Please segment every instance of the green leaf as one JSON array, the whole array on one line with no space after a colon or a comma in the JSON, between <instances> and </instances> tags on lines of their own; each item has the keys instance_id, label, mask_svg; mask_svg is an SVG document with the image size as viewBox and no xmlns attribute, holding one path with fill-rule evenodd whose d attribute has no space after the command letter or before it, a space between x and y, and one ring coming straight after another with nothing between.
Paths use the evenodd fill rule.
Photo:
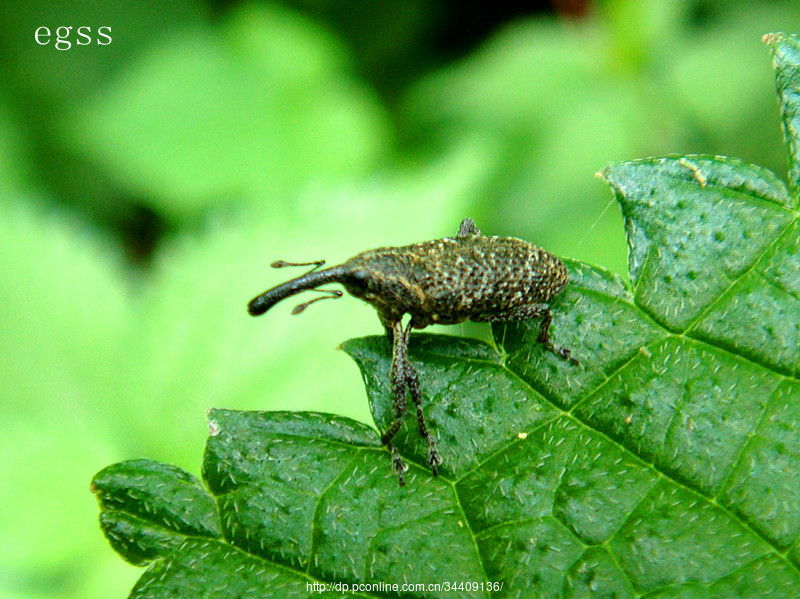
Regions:
<instances>
[{"instance_id":1,"label":"green leaf","mask_svg":"<svg viewBox=\"0 0 800 599\"><path fill-rule=\"evenodd\" d=\"M400 488L375 429L338 416L310 413L212 411L202 477L210 497L186 474L168 467L136 463L136 476L113 477L113 490L101 499L104 523L114 510L126 515L105 532L128 560L153 560L131 597L312 595L318 583L345 583L333 593L345 593L356 584L381 583L398 587L380 590L360 588L361 596L452 597L445 588L400 589L403 583L475 582L457 593L466 597L800 597L800 403L800 227L797 200L770 172L731 159L703 156L668 156L612 165L601 172L622 207L630 248L632 290L608 271L567 261L572 283L552 304L554 342L572 349L580 365L560 360L537 343L538 321L493 325L496 349L480 341L425 334L413 335L408 354L419 372L425 416L444 461L436 478L426 465L427 448L410 413L395 442L411 468ZM389 344L383 337L367 337L342 344L361 369L375 422L382 431L392 417ZM185 492L198 501L176 501Z\"/></svg>"},{"instance_id":2,"label":"green leaf","mask_svg":"<svg viewBox=\"0 0 800 599\"><path fill-rule=\"evenodd\" d=\"M787 35L782 33L766 34L763 39L772 52L781 116L781 124L789 152L789 183L793 196L797 197L800 190L800 41L796 35Z\"/></svg>"},{"instance_id":3,"label":"green leaf","mask_svg":"<svg viewBox=\"0 0 800 599\"><path fill-rule=\"evenodd\" d=\"M791 218L791 211L782 208L790 202L783 186L768 172L735 162L702 156L650 159L608 167L600 175L615 191L622 207L630 249L629 269L639 303L661 322L684 330L735 279L751 266ZM694 228L691 235L685 235L686 222L693 222Z\"/></svg>"},{"instance_id":4,"label":"green leaf","mask_svg":"<svg viewBox=\"0 0 800 599\"><path fill-rule=\"evenodd\" d=\"M214 502L196 478L175 467L141 459L116 464L101 471L93 479L92 488L101 506L101 525L107 537L118 552L131 563L141 565L163 556L182 543L184 537L219 537L219 528Z\"/></svg>"},{"instance_id":5,"label":"green leaf","mask_svg":"<svg viewBox=\"0 0 800 599\"><path fill-rule=\"evenodd\" d=\"M599 175L613 187L622 208L630 247L630 272L637 304L665 327L675 332L686 332L730 348L785 372L800 373L800 333L796 319L800 289L797 265L798 231L796 197L790 197L781 182L766 170L721 157L679 156L623 163L606 169Z\"/></svg>"}]
</instances>

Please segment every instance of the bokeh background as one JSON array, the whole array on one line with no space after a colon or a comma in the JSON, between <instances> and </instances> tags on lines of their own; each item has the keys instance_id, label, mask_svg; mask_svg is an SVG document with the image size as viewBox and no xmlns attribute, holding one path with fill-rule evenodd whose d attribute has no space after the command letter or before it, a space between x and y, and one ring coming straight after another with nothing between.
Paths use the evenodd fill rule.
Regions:
<instances>
[{"instance_id":1,"label":"bokeh background","mask_svg":"<svg viewBox=\"0 0 800 599\"><path fill-rule=\"evenodd\" d=\"M734 155L784 174L785 166L769 54L759 37L769 31L800 31L800 8L795 1L691 0L494 2L435 0L136 1L79 2L35 0L0 4L0 566L0 598L124 598L140 571L118 560L99 532L89 481L97 470L118 460L147 456L199 473L209 407L330 411L371 422L358 370L336 346L346 338L382 332L372 308L348 298L313 306L297 319L284 304L258 320L246 316L245 304L253 295L299 272L270 270L273 259L340 261L363 249L455 234L461 217L472 216L485 233L521 236L560 254L626 274L626 249L621 219L608 191L592 174L611 161L675 152ZM72 26L69 50L55 49L55 28ZM43 25L53 32L49 46L36 45L33 33ZM446 328L449 333L489 336L478 326ZM91 45L77 45L79 26L91 26ZM98 27L110 27L111 44L98 45Z\"/></svg>"}]
</instances>

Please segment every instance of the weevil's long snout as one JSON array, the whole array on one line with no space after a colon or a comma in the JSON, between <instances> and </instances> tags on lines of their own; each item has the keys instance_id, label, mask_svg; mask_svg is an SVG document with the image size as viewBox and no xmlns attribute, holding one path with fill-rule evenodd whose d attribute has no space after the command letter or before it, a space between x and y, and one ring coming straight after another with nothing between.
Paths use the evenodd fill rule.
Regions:
<instances>
[{"instance_id":1,"label":"weevil's long snout","mask_svg":"<svg viewBox=\"0 0 800 599\"><path fill-rule=\"evenodd\" d=\"M313 289L327 283L341 282L346 270L340 265L321 270L309 272L303 275L276 286L268 290L251 300L248 305L249 315L256 316L263 314L277 303L286 298L307 290Z\"/></svg>"}]
</instances>

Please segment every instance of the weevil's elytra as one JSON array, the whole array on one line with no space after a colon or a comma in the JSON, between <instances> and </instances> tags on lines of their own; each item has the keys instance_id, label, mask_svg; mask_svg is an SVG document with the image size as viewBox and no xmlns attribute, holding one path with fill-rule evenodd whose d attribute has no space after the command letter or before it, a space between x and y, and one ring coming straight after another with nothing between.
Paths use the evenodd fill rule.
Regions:
<instances>
[{"instance_id":1,"label":"weevil's elytra","mask_svg":"<svg viewBox=\"0 0 800 599\"><path fill-rule=\"evenodd\" d=\"M402 485L406 465L391 441L401 427L408 393L415 405L419 431L429 445L429 463L435 476L441 462L435 441L425 422L421 406L422 400L418 375L406 355L411 328L420 329L432 324L456 324L469 320L481 322L542 319L538 341L560 358L577 363L569 350L553 345L549 337L551 318L548 302L566 287L569 280L566 268L556 256L526 241L514 237L483 236L470 218L464 218L456 236L397 247L384 247L360 253L339 265L319 270L325 261L302 264L275 262L274 267L313 265L312 271L272 288L250 301L248 309L252 316L263 314L282 299L312 289L328 294L298 305L293 313L298 313L314 301L340 296L341 292L316 288L327 283L340 283L348 293L369 303L375 308L392 344L391 384L394 396L395 419L382 436L382 441L392 453L393 465ZM408 325L402 327L402 318L407 314L411 316Z\"/></svg>"}]
</instances>

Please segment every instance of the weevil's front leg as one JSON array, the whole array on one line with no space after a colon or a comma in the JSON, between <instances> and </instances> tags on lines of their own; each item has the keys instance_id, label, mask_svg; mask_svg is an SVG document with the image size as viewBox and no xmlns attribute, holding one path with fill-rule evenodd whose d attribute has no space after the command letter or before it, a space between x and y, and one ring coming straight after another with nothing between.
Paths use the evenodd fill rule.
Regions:
<instances>
[{"instance_id":1,"label":"weevil's front leg","mask_svg":"<svg viewBox=\"0 0 800 599\"><path fill-rule=\"evenodd\" d=\"M394 445L392 440L402 426L402 418L406 411L406 390L410 393L416 409L418 426L420 433L428 443L428 461L435 476L439 473L437 468L441 461L435 441L426 425L422 408L422 398L418 374L408 359L407 351L411 331L413 327L413 320L403 329L401 321L397 320L391 325L390 334L392 341L392 348L391 381L395 413L395 418L388 429L381 437L381 441L392 453L394 471L398 474L400 485L404 485L404 475L408 468Z\"/></svg>"},{"instance_id":2,"label":"weevil's front leg","mask_svg":"<svg viewBox=\"0 0 800 599\"><path fill-rule=\"evenodd\" d=\"M406 369L406 375L409 392L414 403L417 415L418 428L421 435L428 442L428 462L434 476L438 476L438 467L442 462L441 458L436 445L435 440L426 425L422 408L422 398L418 374L411 363L407 360Z\"/></svg>"},{"instance_id":3,"label":"weevil's front leg","mask_svg":"<svg viewBox=\"0 0 800 599\"><path fill-rule=\"evenodd\" d=\"M392 444L392 440L402 426L402 418L406 410L406 392L407 384L406 367L407 361L406 356L407 340L404 334L401 321L399 319L392 324L391 333L392 341L391 383L393 395L395 417L391 424L381 437L381 442L391 451L393 463L393 469L398 476L400 485L404 486L404 474L409 468L400 455L396 447Z\"/></svg>"},{"instance_id":4,"label":"weevil's front leg","mask_svg":"<svg viewBox=\"0 0 800 599\"><path fill-rule=\"evenodd\" d=\"M482 314L470 318L476 322L491 322L514 321L528 320L534 318L541 317L540 331L536 341L543 344L547 349L563 360L568 360L574 364L579 364L579 361L571 356L571 350L563 347L555 346L552 342L549 336L549 330L552 319L552 315L548 304L540 303L534 303L521 306L502 312Z\"/></svg>"},{"instance_id":5,"label":"weevil's front leg","mask_svg":"<svg viewBox=\"0 0 800 599\"><path fill-rule=\"evenodd\" d=\"M442 461L433 436L430 432L426 424L422 408L422 396L418 374L408 358L407 351L411 331L414 323L412 319L403 332L403 358L405 362L404 367L408 390L414 404L417 415L418 428L421 435L428 443L428 462L431 467L434 476L438 475L438 466Z\"/></svg>"}]
</instances>

